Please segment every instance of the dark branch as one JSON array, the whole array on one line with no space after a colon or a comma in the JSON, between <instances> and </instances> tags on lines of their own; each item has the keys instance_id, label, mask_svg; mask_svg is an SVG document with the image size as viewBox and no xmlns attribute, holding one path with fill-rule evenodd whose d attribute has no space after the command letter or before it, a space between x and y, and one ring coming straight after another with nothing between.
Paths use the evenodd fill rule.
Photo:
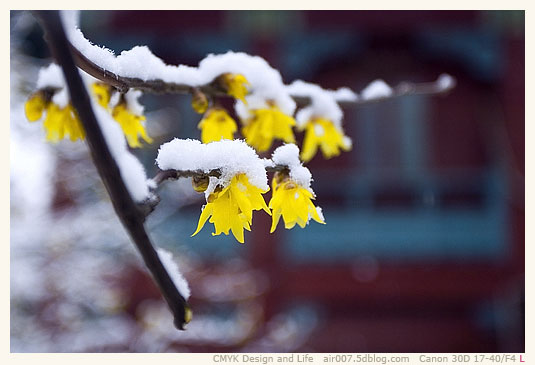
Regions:
<instances>
[{"instance_id":1,"label":"dark branch","mask_svg":"<svg viewBox=\"0 0 535 365\"><path fill-rule=\"evenodd\" d=\"M181 178L186 178L193 177L200 178L210 176L216 177L220 177L221 173L219 169L214 169L208 172L204 172L200 170L176 170L171 169L167 170L159 170L155 176L152 180L156 185L155 190L165 181L170 180L175 180ZM287 170L289 167L282 165L277 165L275 166L266 168L266 172L273 172Z\"/></svg>"},{"instance_id":2,"label":"dark branch","mask_svg":"<svg viewBox=\"0 0 535 365\"><path fill-rule=\"evenodd\" d=\"M145 201L138 206L142 210L145 217L152 213L160 201L160 200L156 192L165 181L170 180L176 180L180 178L188 178L201 179L205 177L220 177L221 173L219 169L215 169L208 172L207 173L200 170L175 170L172 169L168 170L159 170L152 180L155 184L152 190L154 194L154 197ZM287 171L289 167L282 165L278 165L266 168L267 172Z\"/></svg>"},{"instance_id":3,"label":"dark branch","mask_svg":"<svg viewBox=\"0 0 535 365\"><path fill-rule=\"evenodd\" d=\"M145 81L139 78L133 78L121 76L104 69L96 64L80 52L76 47L69 43L70 48L77 66L84 71L94 77L116 88L121 92L125 92L132 88L140 89L146 92L150 92L159 94L170 93L189 94L193 92L194 87L184 84L180 84L165 82L159 79ZM195 88L210 96L229 97L219 86L218 88L219 83L214 80L211 83Z\"/></svg>"},{"instance_id":4,"label":"dark branch","mask_svg":"<svg viewBox=\"0 0 535 365\"><path fill-rule=\"evenodd\" d=\"M173 313L175 326L180 329L184 329L187 303L177 289L158 256L143 225L144 214L133 201L121 177L119 169L110 152L91 106L90 100L70 52L69 45L63 29L58 11L36 11L46 32L45 36L52 53L62 68L70 94L70 99L77 112L87 136L87 142L94 162L111 198L115 211L134 242L142 257Z\"/></svg>"}]
</instances>

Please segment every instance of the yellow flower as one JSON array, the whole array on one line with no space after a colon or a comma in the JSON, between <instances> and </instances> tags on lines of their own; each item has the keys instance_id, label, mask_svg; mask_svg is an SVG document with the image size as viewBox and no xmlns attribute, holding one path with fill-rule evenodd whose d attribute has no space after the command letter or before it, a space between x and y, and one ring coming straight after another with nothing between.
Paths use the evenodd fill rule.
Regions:
<instances>
[{"instance_id":1,"label":"yellow flower","mask_svg":"<svg viewBox=\"0 0 535 365\"><path fill-rule=\"evenodd\" d=\"M68 135L71 141L75 141L79 139L84 139L85 133L76 113L71 104L61 108L46 98L44 91L38 91L31 96L25 104L25 113L27 118L30 122L34 122L40 120L46 111L46 116L43 125L47 133L46 140L50 142L56 143Z\"/></svg>"},{"instance_id":2,"label":"yellow flower","mask_svg":"<svg viewBox=\"0 0 535 365\"><path fill-rule=\"evenodd\" d=\"M126 103L121 103L113 108L112 113L113 118L119 123L127 139L129 146L133 148L140 147L142 146L139 140L139 136L148 143L152 143L153 140L148 136L143 125L140 123L146 119L144 115L137 115L129 111L126 107Z\"/></svg>"},{"instance_id":3,"label":"yellow flower","mask_svg":"<svg viewBox=\"0 0 535 365\"><path fill-rule=\"evenodd\" d=\"M311 200L315 199L314 194L309 190L301 186L297 183L286 176L276 175L273 180L273 195L268 205L272 210L272 224L270 232L274 232L282 215L286 229L290 229L294 227L296 223L303 229L311 218L320 223L325 224L323 218L318 212Z\"/></svg>"},{"instance_id":4,"label":"yellow flower","mask_svg":"<svg viewBox=\"0 0 535 365\"><path fill-rule=\"evenodd\" d=\"M295 138L292 128L296 123L293 117L287 115L281 112L279 108L274 105L269 108L251 110L253 116L246 121L246 125L243 127L242 132L246 139L247 144L255 148L257 151L262 152L269 150L272 144L274 139L280 139L287 143L295 143Z\"/></svg>"},{"instance_id":5,"label":"yellow flower","mask_svg":"<svg viewBox=\"0 0 535 365\"><path fill-rule=\"evenodd\" d=\"M141 122L145 120L145 116L136 114L130 111L127 106L127 102L122 94L119 102L111 111L112 116L119 124L128 141L129 146L133 148L143 147L139 140L140 135L142 139L148 143L152 143L153 141L147 134L145 129ZM109 105L111 99L112 87L103 83L97 82L92 84L92 90L99 104L108 111L110 110Z\"/></svg>"},{"instance_id":6,"label":"yellow flower","mask_svg":"<svg viewBox=\"0 0 535 365\"><path fill-rule=\"evenodd\" d=\"M340 149L348 152L351 148L351 144L349 139L329 120L321 118L312 119L306 126L301 158L305 162L310 161L315 155L319 146L325 158L329 159L340 154Z\"/></svg>"},{"instance_id":7,"label":"yellow flower","mask_svg":"<svg viewBox=\"0 0 535 365\"><path fill-rule=\"evenodd\" d=\"M65 108L61 108L57 105L53 103L50 103L47 109L47 114L43 125L47 131L47 141L56 143L62 139L67 135L69 135L71 141L74 141L85 138L85 132L71 104L68 104Z\"/></svg>"},{"instance_id":8,"label":"yellow flower","mask_svg":"<svg viewBox=\"0 0 535 365\"><path fill-rule=\"evenodd\" d=\"M246 85L250 85L247 79L241 74L224 73L220 77L221 82L227 94L241 100L245 104L247 104L245 97L248 93L248 89Z\"/></svg>"},{"instance_id":9,"label":"yellow flower","mask_svg":"<svg viewBox=\"0 0 535 365\"><path fill-rule=\"evenodd\" d=\"M37 121L41 119L47 104L41 92L37 92L30 97L25 104L25 112L27 119L31 122Z\"/></svg>"},{"instance_id":10,"label":"yellow flower","mask_svg":"<svg viewBox=\"0 0 535 365\"><path fill-rule=\"evenodd\" d=\"M110 101L111 97L111 86L108 85L103 83L94 83L93 82L92 87L93 92L96 97L98 102L103 108L108 109L108 105Z\"/></svg>"},{"instance_id":11,"label":"yellow flower","mask_svg":"<svg viewBox=\"0 0 535 365\"><path fill-rule=\"evenodd\" d=\"M237 130L236 122L232 119L224 109L218 108L212 108L204 115L203 119L199 122L198 127L201 131L201 139L203 143L207 143L224 139L232 140L234 134Z\"/></svg>"},{"instance_id":12,"label":"yellow flower","mask_svg":"<svg viewBox=\"0 0 535 365\"><path fill-rule=\"evenodd\" d=\"M252 223L252 211L263 209L269 214L271 213L264 200L262 194L266 192L255 186L250 184L246 174L239 174L233 177L229 185L223 188L217 187L214 192L210 194L200 216L197 228L192 236L196 235L203 227L209 217L209 222L214 224L215 232L211 235L218 235L222 233L228 235L230 230L239 243L244 243L244 229L250 230L250 226Z\"/></svg>"}]
</instances>

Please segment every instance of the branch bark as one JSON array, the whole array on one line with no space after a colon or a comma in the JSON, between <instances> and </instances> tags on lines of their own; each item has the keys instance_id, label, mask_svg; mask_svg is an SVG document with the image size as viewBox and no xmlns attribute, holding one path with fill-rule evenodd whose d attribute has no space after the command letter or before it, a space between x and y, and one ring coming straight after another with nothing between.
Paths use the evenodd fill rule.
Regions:
<instances>
[{"instance_id":1,"label":"branch bark","mask_svg":"<svg viewBox=\"0 0 535 365\"><path fill-rule=\"evenodd\" d=\"M162 263L150 240L143 224L145 216L132 199L123 181L118 167L110 152L91 106L90 100L73 59L58 11L39 11L35 13L39 18L45 31L45 36L52 53L63 71L70 95L70 99L77 112L86 133L86 138L92 158L110 196L114 209L136 246L170 308L174 316L175 326L179 329L184 329L186 314L186 310L189 310L185 299L179 292Z\"/></svg>"}]
</instances>

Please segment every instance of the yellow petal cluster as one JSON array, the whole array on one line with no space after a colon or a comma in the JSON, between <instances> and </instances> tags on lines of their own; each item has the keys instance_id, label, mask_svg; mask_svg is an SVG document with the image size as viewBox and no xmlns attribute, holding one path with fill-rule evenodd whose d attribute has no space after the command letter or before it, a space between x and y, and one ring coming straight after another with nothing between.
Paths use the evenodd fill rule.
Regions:
<instances>
[{"instance_id":1,"label":"yellow petal cluster","mask_svg":"<svg viewBox=\"0 0 535 365\"><path fill-rule=\"evenodd\" d=\"M67 136L73 141L85 138L85 132L71 103L62 108L52 102L47 102L44 97L42 92L37 92L31 96L25 104L25 112L27 119L31 122L40 120L46 111L46 116L43 125L46 131L46 140L50 142L56 143Z\"/></svg>"},{"instance_id":2,"label":"yellow petal cluster","mask_svg":"<svg viewBox=\"0 0 535 365\"><path fill-rule=\"evenodd\" d=\"M223 108L210 108L205 114L202 120L199 122L198 127L201 131L201 140L204 144L225 139L232 140L235 132L237 131L237 124Z\"/></svg>"},{"instance_id":3,"label":"yellow petal cluster","mask_svg":"<svg viewBox=\"0 0 535 365\"><path fill-rule=\"evenodd\" d=\"M196 235L203 227L208 219L210 223L214 223L215 231L212 235L218 235L222 233L228 235L230 229L238 242L244 243L244 229L250 230L250 226L252 223L252 211L263 209L269 214L271 213L264 200L262 194L266 192L251 184L245 174L239 174L233 177L229 185L223 188L216 188L214 192L210 194L200 216L197 228L192 236Z\"/></svg>"},{"instance_id":4,"label":"yellow petal cluster","mask_svg":"<svg viewBox=\"0 0 535 365\"><path fill-rule=\"evenodd\" d=\"M319 146L325 158L329 159L340 154L340 149L348 152L351 148L351 145L340 130L329 120L320 118L309 121L305 128L305 133L301 155L301 159L305 162L309 161L314 157Z\"/></svg>"},{"instance_id":5,"label":"yellow petal cluster","mask_svg":"<svg viewBox=\"0 0 535 365\"><path fill-rule=\"evenodd\" d=\"M97 101L103 108L108 109L108 105L110 101L111 95L111 88L109 85L102 83L93 83L92 86L92 90L97 100Z\"/></svg>"},{"instance_id":6,"label":"yellow petal cluster","mask_svg":"<svg viewBox=\"0 0 535 365\"><path fill-rule=\"evenodd\" d=\"M281 181L276 176L273 180L273 195L268 205L272 210L272 224L270 232L274 232L282 215L284 223L286 229L291 229L297 224L303 229L311 218L319 223L326 224L318 212L311 200L315 199L313 193L307 189L301 186L296 182L286 178Z\"/></svg>"},{"instance_id":7,"label":"yellow petal cluster","mask_svg":"<svg viewBox=\"0 0 535 365\"><path fill-rule=\"evenodd\" d=\"M112 116L120 125L130 147L134 148L143 147L139 140L140 136L146 143L152 143L153 141L146 132L145 128L141 122L147 119L142 115L137 115L130 111L127 106L125 101L121 100L111 111ZM97 99L98 103L104 108L109 111L109 104L111 97L112 87L106 84L97 82L92 84L93 93Z\"/></svg>"},{"instance_id":8,"label":"yellow petal cluster","mask_svg":"<svg viewBox=\"0 0 535 365\"><path fill-rule=\"evenodd\" d=\"M225 89L227 94L235 98L240 100L244 103L247 104L245 97L248 93L247 85L251 85L250 84L243 74L239 74L226 73L222 75L221 74L220 79Z\"/></svg>"},{"instance_id":9,"label":"yellow petal cluster","mask_svg":"<svg viewBox=\"0 0 535 365\"><path fill-rule=\"evenodd\" d=\"M142 146L139 140L139 136L148 143L152 143L153 140L148 136L143 125L140 123L146 119L144 115L137 115L131 112L126 108L126 104L119 104L113 108L112 113L113 118L118 122L122 129L127 139L129 146L133 148L141 147Z\"/></svg>"},{"instance_id":10,"label":"yellow petal cluster","mask_svg":"<svg viewBox=\"0 0 535 365\"><path fill-rule=\"evenodd\" d=\"M46 103L41 93L35 93L26 101L25 106L25 112L27 119L31 122L37 121L41 119L46 107Z\"/></svg>"},{"instance_id":11,"label":"yellow petal cluster","mask_svg":"<svg viewBox=\"0 0 535 365\"><path fill-rule=\"evenodd\" d=\"M263 152L270 149L274 139L280 139L287 143L295 143L295 139L292 127L296 125L295 119L285 114L276 106L272 106L264 109L257 109L251 110L252 117L248 119L245 126L243 127L242 132L245 137L247 143L258 151Z\"/></svg>"}]
</instances>

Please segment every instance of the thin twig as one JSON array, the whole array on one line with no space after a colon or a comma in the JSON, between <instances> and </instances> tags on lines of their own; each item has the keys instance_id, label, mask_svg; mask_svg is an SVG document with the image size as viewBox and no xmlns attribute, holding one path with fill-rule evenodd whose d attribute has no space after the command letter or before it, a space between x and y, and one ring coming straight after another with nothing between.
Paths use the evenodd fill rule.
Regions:
<instances>
[{"instance_id":1,"label":"thin twig","mask_svg":"<svg viewBox=\"0 0 535 365\"><path fill-rule=\"evenodd\" d=\"M69 44L65 35L58 11L38 11L37 14L46 33L45 37L53 54L63 71L70 95L70 99L77 112L86 134L86 138L92 158L109 194L116 213L138 249L147 267L153 276L173 314L175 326L179 329L184 329L187 303L176 287L162 263L149 238L143 224L144 214L136 205L132 199L123 181L118 167L110 152L91 106L90 100L70 52Z\"/></svg>"}]
</instances>

